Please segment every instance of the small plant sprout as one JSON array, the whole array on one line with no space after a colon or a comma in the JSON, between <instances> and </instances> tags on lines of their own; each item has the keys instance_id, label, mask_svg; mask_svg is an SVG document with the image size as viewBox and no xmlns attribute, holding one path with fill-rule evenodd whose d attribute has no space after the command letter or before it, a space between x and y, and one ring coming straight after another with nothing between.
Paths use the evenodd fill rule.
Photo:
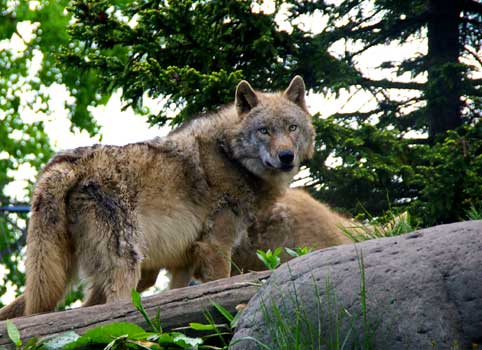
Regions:
<instances>
[{"instance_id":1,"label":"small plant sprout","mask_svg":"<svg viewBox=\"0 0 482 350\"><path fill-rule=\"evenodd\" d=\"M256 253L258 257L264 264L268 269L273 270L277 268L280 264L281 260L279 256L282 252L282 249L283 248L279 247L272 251L269 249L265 252L261 250L257 250L257 253Z\"/></svg>"},{"instance_id":2,"label":"small plant sprout","mask_svg":"<svg viewBox=\"0 0 482 350\"><path fill-rule=\"evenodd\" d=\"M297 257L305 255L313 251L313 248L309 247L297 247L293 249L287 248L285 248L285 250L289 255L293 257Z\"/></svg>"}]
</instances>

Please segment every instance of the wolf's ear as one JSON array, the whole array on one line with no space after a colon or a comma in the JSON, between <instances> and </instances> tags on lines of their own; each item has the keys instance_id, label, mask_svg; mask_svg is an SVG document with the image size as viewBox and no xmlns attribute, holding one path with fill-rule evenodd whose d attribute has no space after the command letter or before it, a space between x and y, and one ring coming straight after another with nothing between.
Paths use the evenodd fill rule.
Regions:
<instances>
[{"instance_id":1,"label":"wolf's ear","mask_svg":"<svg viewBox=\"0 0 482 350\"><path fill-rule=\"evenodd\" d=\"M251 86L247 81L243 80L238 85L236 89L235 103L238 114L242 114L248 112L258 104L258 99L255 92Z\"/></svg>"},{"instance_id":2,"label":"wolf's ear","mask_svg":"<svg viewBox=\"0 0 482 350\"><path fill-rule=\"evenodd\" d=\"M303 78L298 75L291 80L289 87L285 90L284 95L286 98L299 106L305 110L307 110L305 99L305 86Z\"/></svg>"}]
</instances>

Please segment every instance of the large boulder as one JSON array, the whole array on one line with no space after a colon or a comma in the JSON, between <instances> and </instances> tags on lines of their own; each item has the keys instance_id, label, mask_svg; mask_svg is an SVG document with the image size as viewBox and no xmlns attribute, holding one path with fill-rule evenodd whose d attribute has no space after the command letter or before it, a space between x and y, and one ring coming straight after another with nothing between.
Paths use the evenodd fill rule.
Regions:
<instances>
[{"instance_id":1,"label":"large boulder","mask_svg":"<svg viewBox=\"0 0 482 350\"><path fill-rule=\"evenodd\" d=\"M241 316L237 329L231 344L231 349L263 349L261 343L268 345L271 349L338 349L345 342L344 348L381 349L479 349L473 344L482 344L482 221L469 221L425 229L401 236L368 241L354 245L340 246L317 251L284 264L274 272L269 280L251 300Z\"/></svg>"}]
</instances>

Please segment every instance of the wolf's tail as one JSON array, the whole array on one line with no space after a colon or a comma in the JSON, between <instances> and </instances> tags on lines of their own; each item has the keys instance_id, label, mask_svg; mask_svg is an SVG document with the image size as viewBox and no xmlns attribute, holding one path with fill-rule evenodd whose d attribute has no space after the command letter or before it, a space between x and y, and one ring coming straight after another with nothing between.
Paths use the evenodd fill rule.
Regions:
<instances>
[{"instance_id":1,"label":"wolf's tail","mask_svg":"<svg viewBox=\"0 0 482 350\"><path fill-rule=\"evenodd\" d=\"M9 319L20 316L49 311L53 310L62 297L71 274L72 260L72 251L69 235L67 231L66 212L66 196L70 189L78 180L72 168L72 164L56 157L46 167L37 184L33 195L31 215L29 223L27 239L26 284L25 293L17 298L10 304L0 309L0 320Z\"/></svg>"},{"instance_id":2,"label":"wolf's tail","mask_svg":"<svg viewBox=\"0 0 482 350\"><path fill-rule=\"evenodd\" d=\"M70 235L67 228L67 221L66 202L67 196L72 187L78 182L79 174L73 169L72 159L67 160L58 155L48 164L38 181L32 199L32 208L27 237L26 284L25 291L25 307L24 314L29 315L37 313L52 311L63 296L71 276L73 264L73 252Z\"/></svg>"}]
</instances>

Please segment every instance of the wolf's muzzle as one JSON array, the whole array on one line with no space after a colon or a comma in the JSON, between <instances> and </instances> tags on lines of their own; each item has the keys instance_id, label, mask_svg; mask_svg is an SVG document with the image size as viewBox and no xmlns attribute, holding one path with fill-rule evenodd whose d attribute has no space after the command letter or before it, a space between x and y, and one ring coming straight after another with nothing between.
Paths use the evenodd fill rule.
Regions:
<instances>
[{"instance_id":1,"label":"wolf's muzzle","mask_svg":"<svg viewBox=\"0 0 482 350\"><path fill-rule=\"evenodd\" d=\"M278 157L280 161L282 167L291 167L294 159L294 153L290 150L283 150L278 153Z\"/></svg>"}]
</instances>

